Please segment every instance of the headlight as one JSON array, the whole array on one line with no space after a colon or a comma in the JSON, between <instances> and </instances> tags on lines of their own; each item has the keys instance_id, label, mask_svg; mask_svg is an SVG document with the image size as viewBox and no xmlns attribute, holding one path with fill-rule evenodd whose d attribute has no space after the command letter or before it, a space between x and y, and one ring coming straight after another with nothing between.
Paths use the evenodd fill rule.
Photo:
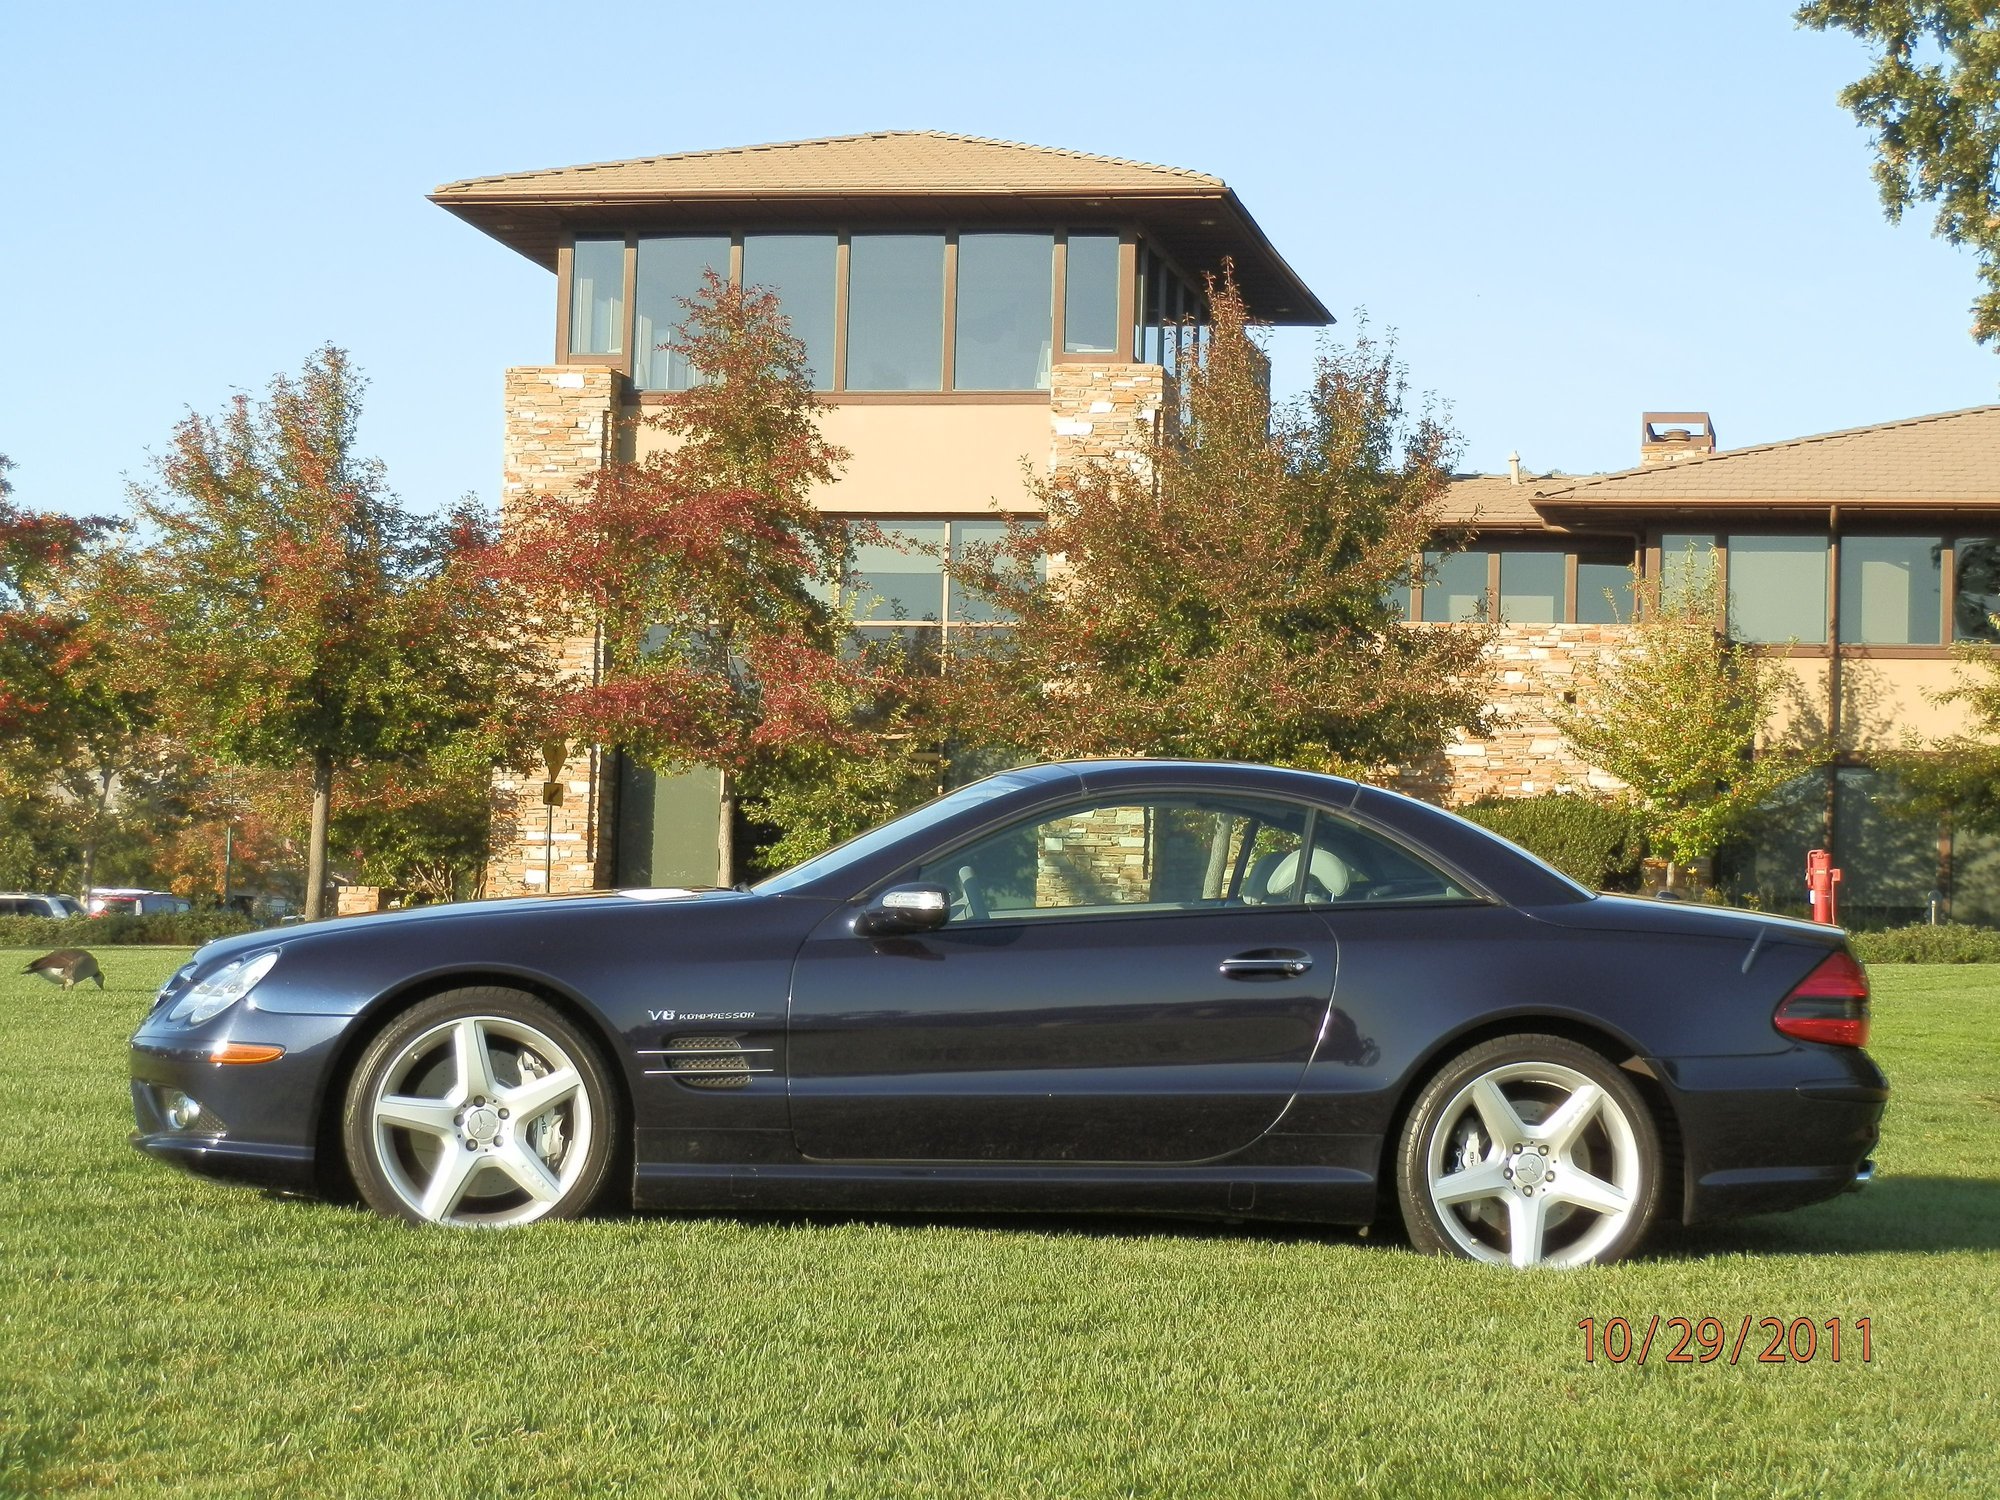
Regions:
<instances>
[{"instance_id":1,"label":"headlight","mask_svg":"<svg viewBox=\"0 0 2000 1500\"><path fill-rule=\"evenodd\" d=\"M217 1015L246 996L270 971L280 956L276 949L250 958L234 960L195 984L173 1005L166 1019L190 1025L198 1025Z\"/></svg>"}]
</instances>

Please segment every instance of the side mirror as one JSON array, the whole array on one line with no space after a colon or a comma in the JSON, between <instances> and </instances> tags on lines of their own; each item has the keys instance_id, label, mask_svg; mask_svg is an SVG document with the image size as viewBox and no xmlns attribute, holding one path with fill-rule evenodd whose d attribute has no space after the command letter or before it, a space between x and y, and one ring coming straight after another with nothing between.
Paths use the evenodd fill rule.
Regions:
<instances>
[{"instance_id":1,"label":"side mirror","mask_svg":"<svg viewBox=\"0 0 2000 1500\"><path fill-rule=\"evenodd\" d=\"M944 887L932 885L901 885L884 890L863 907L857 916L854 929L857 935L871 937L902 935L937 931L949 918L950 896Z\"/></svg>"}]
</instances>

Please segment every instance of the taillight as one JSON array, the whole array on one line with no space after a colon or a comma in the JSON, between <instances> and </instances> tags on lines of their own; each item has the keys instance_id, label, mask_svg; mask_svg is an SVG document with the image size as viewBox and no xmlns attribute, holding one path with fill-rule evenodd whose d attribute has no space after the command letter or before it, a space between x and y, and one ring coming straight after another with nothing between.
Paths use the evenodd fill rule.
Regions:
<instances>
[{"instance_id":1,"label":"taillight","mask_svg":"<svg viewBox=\"0 0 2000 1500\"><path fill-rule=\"evenodd\" d=\"M1869 1030L1869 986L1864 968L1844 948L1831 953L1782 1000L1773 1018L1775 1028L1782 1034L1801 1040L1858 1047L1867 1045Z\"/></svg>"}]
</instances>

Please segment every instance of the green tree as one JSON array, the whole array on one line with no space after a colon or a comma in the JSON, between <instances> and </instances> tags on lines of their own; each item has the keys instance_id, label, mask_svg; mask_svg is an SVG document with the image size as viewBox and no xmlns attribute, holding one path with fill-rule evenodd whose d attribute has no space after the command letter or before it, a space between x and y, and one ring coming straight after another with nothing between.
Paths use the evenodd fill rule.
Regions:
<instances>
[{"instance_id":1,"label":"green tree","mask_svg":"<svg viewBox=\"0 0 2000 1500\"><path fill-rule=\"evenodd\" d=\"M1390 350L1367 339L1323 350L1304 399L1274 410L1268 391L1268 363L1248 329L1242 299L1228 276L1210 288L1210 335L1202 358L1182 363L1179 408L1143 446L1143 463L1068 466L1036 485L1045 516L1038 525L1016 524L999 547L953 566L961 583L1015 618L1011 629L950 667L947 678L959 736L967 743L1054 757L1129 753L1251 760L1350 772L1410 761L1440 749L1454 730L1480 722L1483 630L1431 629L1403 625L1392 596L1425 546L1439 546L1438 508L1448 483L1454 438L1430 411L1409 412L1404 374ZM1042 579L1030 565L1042 553L1061 560Z\"/></svg>"},{"instance_id":2,"label":"green tree","mask_svg":"<svg viewBox=\"0 0 2000 1500\"><path fill-rule=\"evenodd\" d=\"M1690 557L1671 585L1635 574L1631 647L1595 673L1578 677L1576 705L1551 715L1579 756L1622 780L1654 852L1668 861L1668 883L1677 883L1681 865L1713 855L1732 835L1744 830L1782 786L1824 758L1822 748L1770 738L1768 731L1785 691L1786 674L1778 661L1731 642L1723 631L1724 605L1719 574Z\"/></svg>"},{"instance_id":3,"label":"green tree","mask_svg":"<svg viewBox=\"0 0 2000 1500\"><path fill-rule=\"evenodd\" d=\"M736 287L710 273L670 343L704 378L670 397L651 421L666 440L643 459L607 463L573 494L536 497L508 516L508 576L525 594L544 629L562 635L598 633L597 679L570 683L551 702L558 732L593 743L614 744L662 772L707 765L724 772L725 798L752 797L763 816L787 819L798 804L785 795L836 757L867 759L886 743L877 735L901 690L893 665L847 650L850 626L840 606L849 542L846 522L817 510L811 492L834 479L847 454L823 439L805 352L767 289ZM720 866L731 869L736 855L725 843Z\"/></svg>"},{"instance_id":4,"label":"green tree","mask_svg":"<svg viewBox=\"0 0 2000 1500\"><path fill-rule=\"evenodd\" d=\"M2000 10L1989 0L1810 0L1795 12L1798 23L1820 30L1847 30L1869 47L1874 65L1866 75L1843 90L1839 100L1873 135L1876 154L1874 174L1887 217L1895 223L1916 203L1936 204L1935 232L1947 242L1972 248L1985 290L1974 302L1973 337L1985 344L2000 339Z\"/></svg>"},{"instance_id":5,"label":"green tree","mask_svg":"<svg viewBox=\"0 0 2000 1500\"><path fill-rule=\"evenodd\" d=\"M1953 649L1960 666L1957 681L1935 701L1962 706L1972 732L1913 742L1891 754L1877 758L1881 768L1896 775L1902 795L1895 804L1896 812L1921 820L1948 819L1954 827L1977 832L2000 832L2000 651L1985 643L1963 642Z\"/></svg>"},{"instance_id":6,"label":"green tree","mask_svg":"<svg viewBox=\"0 0 2000 1500\"><path fill-rule=\"evenodd\" d=\"M328 345L310 357L297 377L276 376L261 403L239 395L218 418L191 414L176 428L154 484L133 490L145 540L116 558L111 586L98 596L119 627L149 646L133 668L191 742L226 763L311 770L311 806L305 901L308 918L323 914L328 827L338 775L357 768L425 762L447 744L487 741L495 750L533 728L537 659L485 567L494 541L485 518L468 502L442 519L413 514L387 489L382 465L357 451L362 380L344 352Z\"/></svg>"}]
</instances>

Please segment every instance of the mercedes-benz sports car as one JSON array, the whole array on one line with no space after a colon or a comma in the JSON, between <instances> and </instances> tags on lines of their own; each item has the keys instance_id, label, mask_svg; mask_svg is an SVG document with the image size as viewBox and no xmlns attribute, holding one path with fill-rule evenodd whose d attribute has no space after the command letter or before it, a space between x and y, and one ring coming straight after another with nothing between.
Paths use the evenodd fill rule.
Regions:
<instances>
[{"instance_id":1,"label":"mercedes-benz sports car","mask_svg":"<svg viewBox=\"0 0 2000 1500\"><path fill-rule=\"evenodd\" d=\"M1105 760L1038 766L980 780L749 890L640 890L426 908L231 938L205 947L165 987L131 1043L137 1147L203 1174L359 1196L378 1211L416 1222L498 1227L575 1214L614 1196L644 1208L700 1210L1099 1210L1365 1225L1397 1210L1419 1249L1520 1266L1606 1262L1632 1251L1661 1214L1692 1222L1813 1203L1866 1180L1888 1084L1866 1053L1867 982L1839 930L1751 913L1593 894L1476 824L1387 791L1327 776L1244 765Z\"/></svg>"}]
</instances>

